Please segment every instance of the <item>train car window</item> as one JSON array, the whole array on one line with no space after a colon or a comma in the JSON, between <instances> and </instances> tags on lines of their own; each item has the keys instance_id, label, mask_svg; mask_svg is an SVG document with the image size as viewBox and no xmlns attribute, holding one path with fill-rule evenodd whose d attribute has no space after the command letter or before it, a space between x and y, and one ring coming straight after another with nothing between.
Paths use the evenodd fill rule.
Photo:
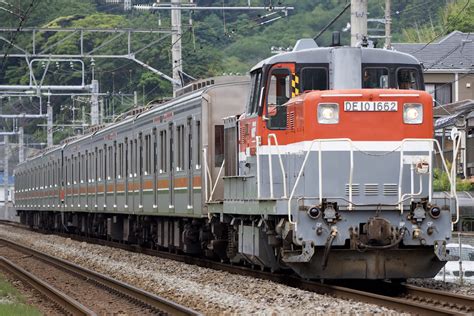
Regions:
<instances>
[{"instance_id":1,"label":"train car window","mask_svg":"<svg viewBox=\"0 0 474 316\"><path fill-rule=\"evenodd\" d=\"M145 138L145 175L147 175L151 174L151 135L146 135Z\"/></svg>"},{"instance_id":2,"label":"train car window","mask_svg":"<svg viewBox=\"0 0 474 316\"><path fill-rule=\"evenodd\" d=\"M371 67L365 67L363 70L362 84L362 88L367 89L373 88L380 89L385 89L389 87L389 72L387 68Z\"/></svg>"},{"instance_id":3,"label":"train car window","mask_svg":"<svg viewBox=\"0 0 474 316\"><path fill-rule=\"evenodd\" d=\"M58 170L57 174L58 176L57 183L59 187L61 184L61 163L59 159L57 165Z\"/></svg>"},{"instance_id":4,"label":"train car window","mask_svg":"<svg viewBox=\"0 0 474 316\"><path fill-rule=\"evenodd\" d=\"M302 69L300 78L301 82L301 92L313 90L328 90L328 80L327 69L323 68L308 67Z\"/></svg>"},{"instance_id":5,"label":"train car window","mask_svg":"<svg viewBox=\"0 0 474 316\"><path fill-rule=\"evenodd\" d=\"M399 68L397 71L397 86L399 89L410 90L420 90L421 88L421 82L418 70L413 68Z\"/></svg>"},{"instance_id":6,"label":"train car window","mask_svg":"<svg viewBox=\"0 0 474 316\"><path fill-rule=\"evenodd\" d=\"M139 145L139 154L138 169L138 173L141 177L143 175L144 167L144 155L143 136L141 132L139 135L138 143L139 142L138 147Z\"/></svg>"},{"instance_id":7,"label":"train car window","mask_svg":"<svg viewBox=\"0 0 474 316\"><path fill-rule=\"evenodd\" d=\"M70 166L70 184L73 185L74 183L75 175L76 171L75 170L74 158L72 155L70 159L69 158Z\"/></svg>"},{"instance_id":8,"label":"train car window","mask_svg":"<svg viewBox=\"0 0 474 316\"><path fill-rule=\"evenodd\" d=\"M113 179L117 179L117 165L118 167L117 160L117 143L118 142L114 141L113 150L113 160L111 157L112 173L111 172L112 176Z\"/></svg>"},{"instance_id":9,"label":"train car window","mask_svg":"<svg viewBox=\"0 0 474 316\"><path fill-rule=\"evenodd\" d=\"M166 130L162 130L161 132L160 130L160 173L164 173L167 172L167 132Z\"/></svg>"},{"instance_id":10,"label":"train car window","mask_svg":"<svg viewBox=\"0 0 474 316\"><path fill-rule=\"evenodd\" d=\"M138 158L139 158L138 149L138 141L136 137L134 140L134 153L132 162L133 161L134 161L133 166L134 170L133 173L134 177L136 177L138 172L139 163Z\"/></svg>"},{"instance_id":11,"label":"train car window","mask_svg":"<svg viewBox=\"0 0 474 316\"><path fill-rule=\"evenodd\" d=\"M108 177L107 178L108 180L113 179L114 179L115 175L114 166L115 158L113 158L114 156L113 146L109 146L108 155L107 154L108 160L108 166L107 173Z\"/></svg>"},{"instance_id":12,"label":"train car window","mask_svg":"<svg viewBox=\"0 0 474 316\"><path fill-rule=\"evenodd\" d=\"M187 123L188 137L187 142L188 146L187 150L188 154L188 170L192 170L193 166L192 167L193 161L193 144L192 131L192 118L188 118Z\"/></svg>"},{"instance_id":13,"label":"train car window","mask_svg":"<svg viewBox=\"0 0 474 316\"><path fill-rule=\"evenodd\" d=\"M109 175L108 164L108 159L111 158L107 155L109 154L107 150L107 146L105 145L104 144L104 149L103 153L104 157L103 164L103 177L104 181L110 179Z\"/></svg>"},{"instance_id":14,"label":"train car window","mask_svg":"<svg viewBox=\"0 0 474 316\"><path fill-rule=\"evenodd\" d=\"M133 140L130 140L129 145L129 152L130 156L129 161L129 177L132 178L133 176L134 169L133 154Z\"/></svg>"},{"instance_id":15,"label":"train car window","mask_svg":"<svg viewBox=\"0 0 474 316\"><path fill-rule=\"evenodd\" d=\"M101 148L99 151L99 155L98 168L99 170L98 181L101 181L103 178L103 161L103 151Z\"/></svg>"},{"instance_id":16,"label":"train car window","mask_svg":"<svg viewBox=\"0 0 474 316\"><path fill-rule=\"evenodd\" d=\"M196 151L197 151L196 158L196 169L199 169L201 165L201 126L201 122L200 121L196 121L196 136L197 140Z\"/></svg>"},{"instance_id":17,"label":"train car window","mask_svg":"<svg viewBox=\"0 0 474 316\"><path fill-rule=\"evenodd\" d=\"M128 154L129 150L128 145L128 140L129 139L125 138L124 143L125 148L124 159L125 160L123 164L124 164L124 170L123 174L124 178L126 178L128 177L129 169L129 163Z\"/></svg>"},{"instance_id":18,"label":"train car window","mask_svg":"<svg viewBox=\"0 0 474 316\"><path fill-rule=\"evenodd\" d=\"M93 154L94 158L93 160L94 164L94 176L93 178L97 183L99 175L98 174L98 149L96 146L95 151Z\"/></svg>"},{"instance_id":19,"label":"train car window","mask_svg":"<svg viewBox=\"0 0 474 316\"><path fill-rule=\"evenodd\" d=\"M247 113L252 114L257 112L259 100L260 98L261 89L262 73L261 69L259 69L251 73L251 87L248 104L247 111Z\"/></svg>"},{"instance_id":20,"label":"train car window","mask_svg":"<svg viewBox=\"0 0 474 316\"><path fill-rule=\"evenodd\" d=\"M286 129L287 123L287 110L285 104L291 97L291 72L287 69L278 68L272 70L268 85L267 102L267 114L268 118L267 125L268 129Z\"/></svg>"},{"instance_id":21,"label":"train car window","mask_svg":"<svg viewBox=\"0 0 474 316\"><path fill-rule=\"evenodd\" d=\"M153 163L152 161L153 169L153 174L156 175L157 173L157 165L158 161L157 160L157 148L158 144L156 143L158 142L157 131L155 127L153 130Z\"/></svg>"},{"instance_id":22,"label":"train car window","mask_svg":"<svg viewBox=\"0 0 474 316\"><path fill-rule=\"evenodd\" d=\"M86 183L88 182L89 176L89 159L90 155L87 150L85 154L85 174L84 178Z\"/></svg>"},{"instance_id":23,"label":"train car window","mask_svg":"<svg viewBox=\"0 0 474 316\"><path fill-rule=\"evenodd\" d=\"M180 171L184 169L184 151L185 147L184 140L184 125L180 125L178 126L177 127L177 171Z\"/></svg>"},{"instance_id":24,"label":"train car window","mask_svg":"<svg viewBox=\"0 0 474 316\"><path fill-rule=\"evenodd\" d=\"M75 184L78 183L80 183L81 168L80 167L80 154L78 154L78 156L74 158L76 170Z\"/></svg>"},{"instance_id":25,"label":"train car window","mask_svg":"<svg viewBox=\"0 0 474 316\"><path fill-rule=\"evenodd\" d=\"M169 133L168 138L169 136L169 171L172 172L174 167L174 134L173 123L170 123L168 127Z\"/></svg>"},{"instance_id":26,"label":"train car window","mask_svg":"<svg viewBox=\"0 0 474 316\"><path fill-rule=\"evenodd\" d=\"M83 168L81 157L82 159L80 152L77 157L77 183L81 183L82 182L82 178Z\"/></svg>"},{"instance_id":27,"label":"train car window","mask_svg":"<svg viewBox=\"0 0 474 316\"><path fill-rule=\"evenodd\" d=\"M123 143L119 143L118 146L118 151L117 164L116 169L117 167L116 173L116 177L117 179L121 179L122 175L123 153Z\"/></svg>"},{"instance_id":28,"label":"train car window","mask_svg":"<svg viewBox=\"0 0 474 316\"><path fill-rule=\"evenodd\" d=\"M221 167L224 160L224 125L215 125L214 134L215 142L214 140L215 150L215 164L214 162L215 167Z\"/></svg>"}]
</instances>

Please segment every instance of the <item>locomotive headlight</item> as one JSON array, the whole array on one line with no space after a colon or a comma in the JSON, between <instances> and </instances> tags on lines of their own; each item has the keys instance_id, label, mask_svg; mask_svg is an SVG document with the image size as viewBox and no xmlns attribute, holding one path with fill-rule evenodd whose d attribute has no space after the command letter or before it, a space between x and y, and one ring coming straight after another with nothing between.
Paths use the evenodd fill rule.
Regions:
<instances>
[{"instance_id":1,"label":"locomotive headlight","mask_svg":"<svg viewBox=\"0 0 474 316\"><path fill-rule=\"evenodd\" d=\"M318 122L321 124L337 124L339 121L339 106L338 104L330 103L320 103L322 104L318 104L318 112L317 110Z\"/></svg>"},{"instance_id":2,"label":"locomotive headlight","mask_svg":"<svg viewBox=\"0 0 474 316\"><path fill-rule=\"evenodd\" d=\"M404 104L404 110L403 115L404 123L409 124L421 124L423 121L423 109L422 104L414 103L406 103L408 104Z\"/></svg>"}]
</instances>

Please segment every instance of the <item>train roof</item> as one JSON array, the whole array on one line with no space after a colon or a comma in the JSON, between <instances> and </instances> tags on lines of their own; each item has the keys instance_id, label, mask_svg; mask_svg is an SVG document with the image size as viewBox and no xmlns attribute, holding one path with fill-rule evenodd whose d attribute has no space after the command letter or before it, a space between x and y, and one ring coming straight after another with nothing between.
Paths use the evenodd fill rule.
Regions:
<instances>
[{"instance_id":1,"label":"train roof","mask_svg":"<svg viewBox=\"0 0 474 316\"><path fill-rule=\"evenodd\" d=\"M192 86L190 89L184 90L184 93L166 102L158 104L152 104L151 108L136 115L127 117L120 121L107 124L102 128L93 132L79 136L62 145L58 145L45 149L39 153L31 157L29 157L23 162L16 167L20 167L27 163L30 163L36 159L42 157L73 145L97 135L101 135L120 126L130 123L140 118L144 118L155 113L169 110L177 105L194 100L213 88L228 85L234 85L244 83L248 81L248 76L223 76L199 80L191 84Z\"/></svg>"},{"instance_id":2,"label":"train roof","mask_svg":"<svg viewBox=\"0 0 474 316\"><path fill-rule=\"evenodd\" d=\"M397 51L377 48L353 47L344 46L328 47L318 47L312 39L303 39L298 41L293 51L278 54L270 57L260 62L253 67L250 72L261 68L266 65L270 65L278 63L292 62L305 64L308 63L330 63L332 52L340 49L359 50L361 51L362 63L387 64L414 64L419 65L420 63L416 58L409 54ZM312 40L314 44L310 44Z\"/></svg>"}]
</instances>

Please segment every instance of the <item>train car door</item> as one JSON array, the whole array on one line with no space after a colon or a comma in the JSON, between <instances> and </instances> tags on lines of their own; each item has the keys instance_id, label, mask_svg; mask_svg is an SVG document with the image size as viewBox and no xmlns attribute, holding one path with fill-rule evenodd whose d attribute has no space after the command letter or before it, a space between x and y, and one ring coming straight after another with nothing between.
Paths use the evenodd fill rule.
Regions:
<instances>
[{"instance_id":1,"label":"train car door","mask_svg":"<svg viewBox=\"0 0 474 316\"><path fill-rule=\"evenodd\" d=\"M139 133L138 140L138 177L139 175L138 184L139 189L138 196L138 208L137 210L141 212L143 211L143 188L144 190L143 184L144 178L143 180L144 166L144 148L143 137L143 133Z\"/></svg>"},{"instance_id":2,"label":"train car door","mask_svg":"<svg viewBox=\"0 0 474 316\"><path fill-rule=\"evenodd\" d=\"M194 162L193 155L193 120L190 116L187 120L187 156L188 158L186 167L187 167L187 180L188 186L187 184L188 198L187 209L192 211L193 207L193 197L194 193L193 188L193 175L194 177L193 168L193 160Z\"/></svg>"},{"instance_id":3,"label":"train car door","mask_svg":"<svg viewBox=\"0 0 474 316\"><path fill-rule=\"evenodd\" d=\"M94 169L93 167L94 173L93 180L95 183L94 201L95 199L94 206L94 207L97 211L98 207L98 149L99 148L95 147L94 157L93 161L94 165Z\"/></svg>"},{"instance_id":4,"label":"train car door","mask_svg":"<svg viewBox=\"0 0 474 316\"><path fill-rule=\"evenodd\" d=\"M125 148L125 152L124 157L125 161L123 162L124 164L124 168L125 168L123 173L124 185L124 200L125 198L124 204L124 208L127 212L130 204L129 201L129 178L130 170L129 147L129 142L127 137L125 137L124 140L123 145Z\"/></svg>"},{"instance_id":5,"label":"train car door","mask_svg":"<svg viewBox=\"0 0 474 316\"><path fill-rule=\"evenodd\" d=\"M152 162L153 178L153 212L157 211L158 205L158 135L157 128L155 127L152 132L153 138L153 158Z\"/></svg>"},{"instance_id":6,"label":"train car door","mask_svg":"<svg viewBox=\"0 0 474 316\"><path fill-rule=\"evenodd\" d=\"M172 213L174 212L174 196L175 198L174 185L174 175L175 177L174 167L175 165L174 160L174 124L171 122L168 127L169 141L169 212Z\"/></svg>"}]
</instances>

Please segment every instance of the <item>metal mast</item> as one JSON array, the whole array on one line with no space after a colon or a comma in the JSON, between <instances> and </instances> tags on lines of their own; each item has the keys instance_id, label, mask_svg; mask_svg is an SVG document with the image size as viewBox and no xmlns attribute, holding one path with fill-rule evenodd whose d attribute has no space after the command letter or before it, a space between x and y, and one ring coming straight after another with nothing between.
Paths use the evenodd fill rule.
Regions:
<instances>
[{"instance_id":1,"label":"metal mast","mask_svg":"<svg viewBox=\"0 0 474 316\"><path fill-rule=\"evenodd\" d=\"M387 49L391 49L391 0L386 0L385 3L385 48Z\"/></svg>"},{"instance_id":2,"label":"metal mast","mask_svg":"<svg viewBox=\"0 0 474 316\"><path fill-rule=\"evenodd\" d=\"M180 72L182 72L182 43L181 39L182 35L181 18L181 10L175 9L181 5L181 0L172 0L171 3L172 10L171 11L171 16L172 38L172 78L174 79L173 86L173 94L175 97L175 91L181 86L179 85L180 79Z\"/></svg>"},{"instance_id":3,"label":"metal mast","mask_svg":"<svg viewBox=\"0 0 474 316\"><path fill-rule=\"evenodd\" d=\"M367 16L368 0L351 0L351 46L353 47L357 46L362 41L364 37L367 37Z\"/></svg>"}]
</instances>

